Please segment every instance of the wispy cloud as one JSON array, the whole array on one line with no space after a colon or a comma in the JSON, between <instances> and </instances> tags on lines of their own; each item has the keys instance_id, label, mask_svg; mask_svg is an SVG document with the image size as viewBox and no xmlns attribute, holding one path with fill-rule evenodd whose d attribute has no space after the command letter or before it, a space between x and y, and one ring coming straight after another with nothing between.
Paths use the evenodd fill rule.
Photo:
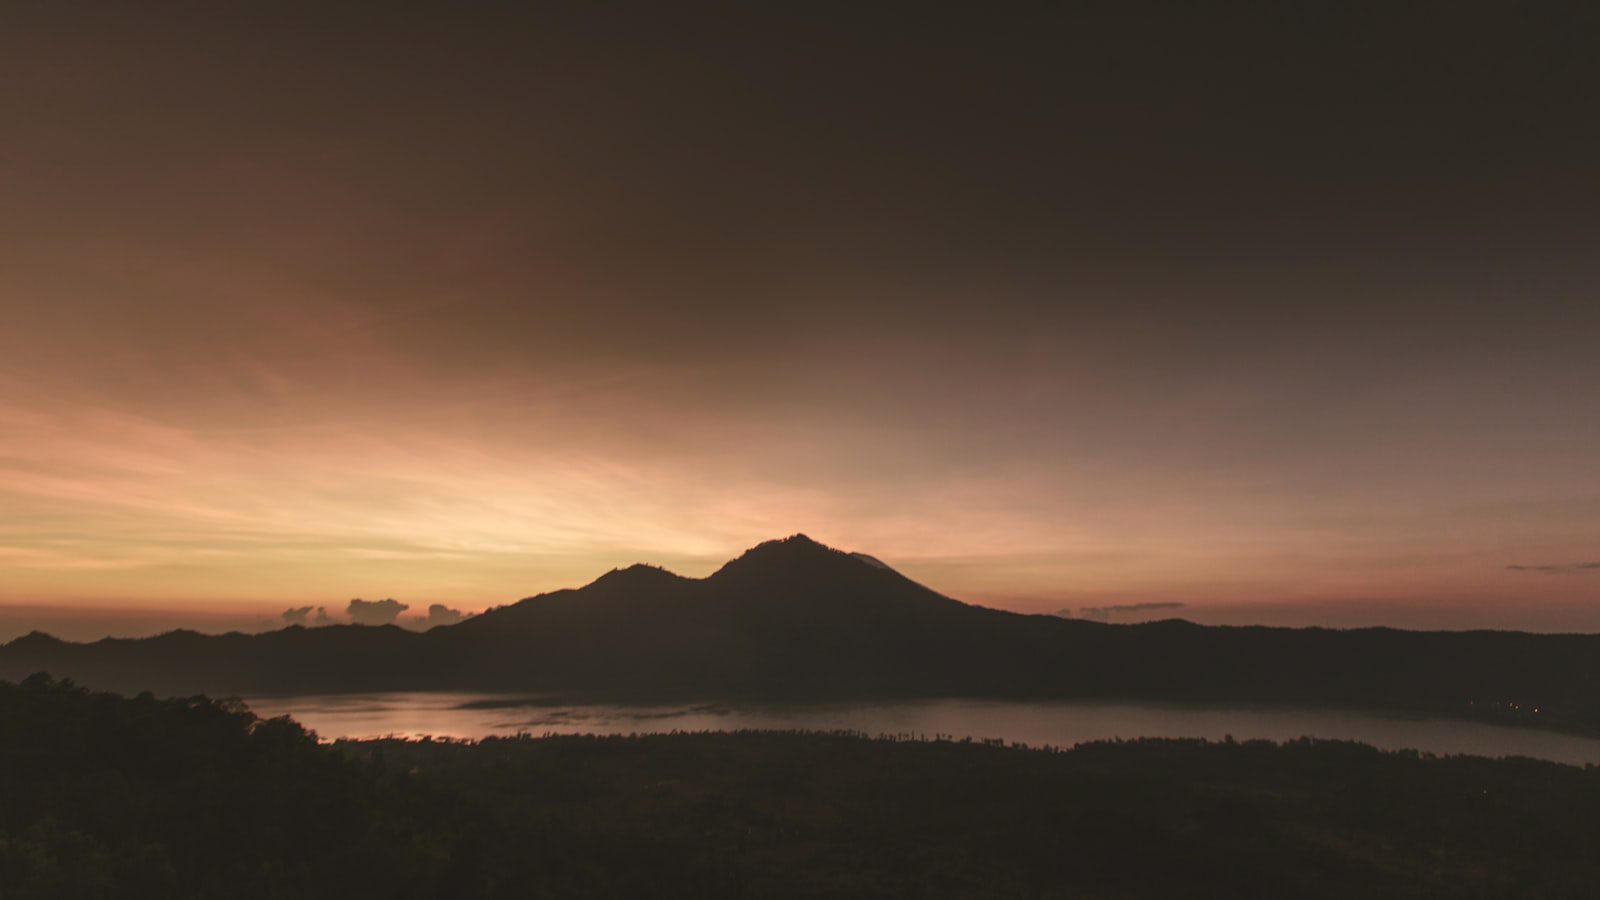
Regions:
<instances>
[{"instance_id":1,"label":"wispy cloud","mask_svg":"<svg viewBox=\"0 0 1600 900\"><path fill-rule=\"evenodd\" d=\"M1532 565L1508 565L1506 570L1521 572L1529 572L1541 574L1562 575L1600 574L1600 561L1575 563Z\"/></svg>"}]
</instances>

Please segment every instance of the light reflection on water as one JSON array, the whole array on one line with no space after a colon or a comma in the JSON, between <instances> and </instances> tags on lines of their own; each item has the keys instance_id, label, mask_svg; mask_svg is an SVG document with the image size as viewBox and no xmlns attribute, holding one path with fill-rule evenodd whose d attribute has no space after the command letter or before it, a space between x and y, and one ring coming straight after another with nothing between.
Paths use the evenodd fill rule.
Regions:
<instances>
[{"instance_id":1,"label":"light reflection on water","mask_svg":"<svg viewBox=\"0 0 1600 900\"><path fill-rule=\"evenodd\" d=\"M1526 756L1573 764L1600 763L1600 738L1437 718L1408 717L1347 710L1259 707L1184 707L1150 703L1062 701L999 701L960 699L812 705L573 705L505 695L430 692L294 696L250 699L249 706L261 716L291 715L325 739L391 736L471 738L517 734L621 734L651 732L754 729L856 730L870 734L908 734L1001 739L1037 745L1069 746L1086 741L1115 738L1176 737L1286 740L1304 736L1356 740L1385 749L1414 749L1442 755Z\"/></svg>"}]
</instances>

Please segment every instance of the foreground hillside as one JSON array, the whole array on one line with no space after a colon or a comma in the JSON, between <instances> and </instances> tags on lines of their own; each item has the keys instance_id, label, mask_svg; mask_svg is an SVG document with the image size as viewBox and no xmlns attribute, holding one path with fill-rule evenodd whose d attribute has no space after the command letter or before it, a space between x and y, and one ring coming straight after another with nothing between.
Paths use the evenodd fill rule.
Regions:
<instances>
[{"instance_id":1,"label":"foreground hillside","mask_svg":"<svg viewBox=\"0 0 1600 900\"><path fill-rule=\"evenodd\" d=\"M10 898L839 897L1586 897L1600 876L1600 771L1521 760L1435 759L1341 743L1244 744L1155 741L1089 745L1065 753L950 742L888 742L843 735L767 733L491 740L478 744L391 741L320 745L289 720L260 721L235 704L96 694L40 676L0 690L0 897Z\"/></svg>"},{"instance_id":2,"label":"foreground hillside","mask_svg":"<svg viewBox=\"0 0 1600 900\"><path fill-rule=\"evenodd\" d=\"M1177 621L1125 626L1015 614L959 602L920 585L869 557L838 551L797 536L757 546L706 579L689 579L646 565L610 572L585 587L539 595L457 624L417 634L394 627L294 627L259 635L176 632L148 639L73 644L34 633L0 648L0 678L19 679L44 670L96 687L134 693L251 695L416 690L533 692L636 701L703 699L806 700L944 696L1116 698L1196 702L1260 702L1415 710L1592 731L1600 730L1600 635L1202 627Z\"/></svg>"}]
</instances>

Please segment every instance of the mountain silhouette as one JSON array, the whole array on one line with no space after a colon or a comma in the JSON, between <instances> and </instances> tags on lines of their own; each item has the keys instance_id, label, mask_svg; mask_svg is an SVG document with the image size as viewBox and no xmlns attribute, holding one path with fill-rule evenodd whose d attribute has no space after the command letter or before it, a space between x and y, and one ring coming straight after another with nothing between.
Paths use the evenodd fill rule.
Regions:
<instances>
[{"instance_id":1,"label":"mountain silhouette","mask_svg":"<svg viewBox=\"0 0 1600 900\"><path fill-rule=\"evenodd\" d=\"M478 683L624 696L665 692L751 696L849 696L861 692L924 693L955 688L948 678L931 682L926 660L958 649L962 621L991 618L995 613L947 598L891 570L798 536L758 545L705 579L687 579L658 568L640 565L610 572L583 588L540 595L427 635L458 671L473 672Z\"/></svg>"},{"instance_id":2,"label":"mountain silhouette","mask_svg":"<svg viewBox=\"0 0 1600 900\"><path fill-rule=\"evenodd\" d=\"M1014 613L963 603L925 587L869 555L842 552L797 535L754 547L706 578L687 578L647 564L610 571L586 586L539 595L419 634L393 626L290 627L262 634L207 635L181 630L149 638L72 643L34 632L0 647L0 678L16 681L38 671L125 693L244 695L399 690L453 690L548 693L567 697L645 701L673 699L830 700L943 696L1133 698L1186 702L1313 703L1438 712L1600 731L1600 635L1207 627L1176 620L1126 626Z\"/></svg>"}]
</instances>

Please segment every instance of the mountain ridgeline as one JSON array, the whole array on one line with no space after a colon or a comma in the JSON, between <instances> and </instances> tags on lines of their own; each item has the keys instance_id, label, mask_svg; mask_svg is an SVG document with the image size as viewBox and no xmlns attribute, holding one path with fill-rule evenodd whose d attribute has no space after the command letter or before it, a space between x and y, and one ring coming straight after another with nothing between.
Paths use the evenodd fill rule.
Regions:
<instances>
[{"instance_id":1,"label":"mountain ridgeline","mask_svg":"<svg viewBox=\"0 0 1600 900\"><path fill-rule=\"evenodd\" d=\"M963 603L919 585L869 556L840 552L800 535L759 545L701 580L642 565L610 572L585 587L539 595L456 624L416 633L392 626L290 627L269 633L205 635L183 630L148 638L69 643L35 632L0 647L0 678L15 681L40 671L123 693L242 695L403 690L531 692L632 701L696 699L794 701L953 696L1138 699L1184 702L1256 702L1362 706L1520 721L1566 728L1600 731L1600 635L1205 627L1181 621L1120 625L1012 613Z\"/></svg>"}]
</instances>

